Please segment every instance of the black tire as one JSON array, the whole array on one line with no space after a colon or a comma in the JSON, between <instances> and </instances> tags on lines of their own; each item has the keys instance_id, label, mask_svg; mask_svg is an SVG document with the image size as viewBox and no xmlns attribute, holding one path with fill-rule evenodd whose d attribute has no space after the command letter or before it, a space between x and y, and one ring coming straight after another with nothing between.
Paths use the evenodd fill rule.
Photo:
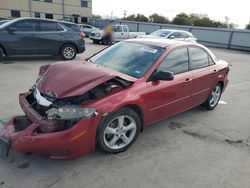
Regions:
<instances>
[{"instance_id":1,"label":"black tire","mask_svg":"<svg viewBox=\"0 0 250 188\"><path fill-rule=\"evenodd\" d=\"M94 45L95 44L99 44L101 42L98 40L93 40Z\"/></svg>"},{"instance_id":2,"label":"black tire","mask_svg":"<svg viewBox=\"0 0 250 188\"><path fill-rule=\"evenodd\" d=\"M103 45L108 45L108 42L103 36L101 42Z\"/></svg>"},{"instance_id":3,"label":"black tire","mask_svg":"<svg viewBox=\"0 0 250 188\"><path fill-rule=\"evenodd\" d=\"M60 51L60 55L62 59L67 60L72 60L76 57L77 53L77 50L74 45L70 44L66 44L62 46Z\"/></svg>"},{"instance_id":4,"label":"black tire","mask_svg":"<svg viewBox=\"0 0 250 188\"><path fill-rule=\"evenodd\" d=\"M138 136L141 129L141 124L140 119L137 113L131 109L126 107L121 109L116 112L110 114L102 119L99 125L97 132L97 146L103 151L107 153L117 153L125 151L135 142ZM121 117L125 115L124 122L128 121L127 120L126 118L128 117L133 119L136 125L136 129L134 128L125 133L126 134L132 134L132 130L134 136L130 138L131 140L128 144L123 146L123 147L115 149L108 146L105 140L107 140L107 136L111 136L111 140L115 137L120 137L119 138L117 141L123 142L123 139L121 135L121 137L113 135L105 135L108 133L105 133L106 129L108 126L113 125L114 121L116 121L116 118ZM118 135L117 130L118 128L113 128L116 129L116 132ZM125 138L129 138L129 135L128 137ZM129 125L131 123L130 121ZM131 131L130 133L128 132ZM118 145L119 147L119 142Z\"/></svg>"},{"instance_id":5,"label":"black tire","mask_svg":"<svg viewBox=\"0 0 250 188\"><path fill-rule=\"evenodd\" d=\"M0 48L0 61L2 61L4 56L4 53L1 47Z\"/></svg>"},{"instance_id":6,"label":"black tire","mask_svg":"<svg viewBox=\"0 0 250 188\"><path fill-rule=\"evenodd\" d=\"M218 103L220 100L222 92L222 88L223 90L221 83L217 83L214 87L205 103L202 104L202 106L206 108L208 110L213 110L218 104ZM213 96L213 92L215 92L216 88L219 89L219 93L217 94L218 96L217 95L216 100L214 103L210 102L214 100L212 100Z\"/></svg>"}]
</instances>

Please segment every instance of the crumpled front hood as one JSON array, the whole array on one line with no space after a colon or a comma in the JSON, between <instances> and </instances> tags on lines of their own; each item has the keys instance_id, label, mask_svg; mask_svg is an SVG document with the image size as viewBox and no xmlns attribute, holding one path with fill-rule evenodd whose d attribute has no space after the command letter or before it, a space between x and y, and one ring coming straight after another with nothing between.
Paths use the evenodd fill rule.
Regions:
<instances>
[{"instance_id":1,"label":"crumpled front hood","mask_svg":"<svg viewBox=\"0 0 250 188\"><path fill-rule=\"evenodd\" d=\"M66 62L60 62L52 64L50 66L44 75L38 80L37 85L38 90L42 93L51 96L58 98L62 98L74 96L78 96L83 94L97 86L117 76L129 81L135 81L136 79L127 75L105 68L88 62L76 61Z\"/></svg>"}]
</instances>

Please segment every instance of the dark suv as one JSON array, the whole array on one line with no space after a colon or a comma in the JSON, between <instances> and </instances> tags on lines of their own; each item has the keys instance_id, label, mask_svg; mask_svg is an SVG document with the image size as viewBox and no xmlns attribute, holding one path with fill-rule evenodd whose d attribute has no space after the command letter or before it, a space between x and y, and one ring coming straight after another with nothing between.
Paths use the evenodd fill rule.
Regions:
<instances>
[{"instance_id":1,"label":"dark suv","mask_svg":"<svg viewBox=\"0 0 250 188\"><path fill-rule=\"evenodd\" d=\"M45 19L27 18L18 18L5 23L0 26L0 59L4 56L32 55L30 54L39 55L60 55L63 59L68 60L74 59L77 53L81 53L85 51L85 47L84 34L80 30L77 24L72 23L63 21L58 21Z\"/></svg>"}]
</instances>

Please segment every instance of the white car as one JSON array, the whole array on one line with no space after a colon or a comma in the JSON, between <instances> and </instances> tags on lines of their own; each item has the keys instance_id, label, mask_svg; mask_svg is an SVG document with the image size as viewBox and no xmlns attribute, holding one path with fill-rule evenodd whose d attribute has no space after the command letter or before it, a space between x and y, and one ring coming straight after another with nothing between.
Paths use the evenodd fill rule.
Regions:
<instances>
[{"instance_id":1,"label":"white car","mask_svg":"<svg viewBox=\"0 0 250 188\"><path fill-rule=\"evenodd\" d=\"M114 31L113 36L113 41L118 42L127 39L135 38L139 36L145 35L147 33L143 32L129 32L129 29L127 25L114 25L113 28ZM101 43L99 42L105 43L105 41L103 37L104 35L104 31L102 30L96 30L90 33L89 37L92 41L93 39L93 43Z\"/></svg>"},{"instance_id":2,"label":"white car","mask_svg":"<svg viewBox=\"0 0 250 188\"><path fill-rule=\"evenodd\" d=\"M195 43L197 42L197 38L194 37L192 33L186 31L180 30L174 30L164 29L160 29L148 35L140 36L140 38L161 38L172 39L180 41L194 42Z\"/></svg>"},{"instance_id":3,"label":"white car","mask_svg":"<svg viewBox=\"0 0 250 188\"><path fill-rule=\"evenodd\" d=\"M80 29L85 35L87 38L90 34L90 33L96 30L98 30L98 28L96 28L90 25L86 24L78 24L78 25Z\"/></svg>"}]
</instances>

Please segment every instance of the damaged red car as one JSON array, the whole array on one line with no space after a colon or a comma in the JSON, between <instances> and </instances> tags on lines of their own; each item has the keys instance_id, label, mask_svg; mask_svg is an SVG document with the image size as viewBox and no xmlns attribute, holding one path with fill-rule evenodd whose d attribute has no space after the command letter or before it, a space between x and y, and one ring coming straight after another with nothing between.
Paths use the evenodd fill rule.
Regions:
<instances>
[{"instance_id":1,"label":"damaged red car","mask_svg":"<svg viewBox=\"0 0 250 188\"><path fill-rule=\"evenodd\" d=\"M131 39L114 45L83 61L62 62L41 66L38 78L34 86L28 91L19 95L20 106L26 115L13 118L0 132L0 145L2 153L7 155L10 149L22 152L31 152L43 155L52 159L72 159L93 151L98 146L103 152L115 153L125 151L133 144L145 126L199 105L203 106L209 110L213 110L217 105L223 92L228 84L228 75L230 68L227 62L217 59L210 50L199 44L192 44L164 39Z\"/></svg>"}]
</instances>

